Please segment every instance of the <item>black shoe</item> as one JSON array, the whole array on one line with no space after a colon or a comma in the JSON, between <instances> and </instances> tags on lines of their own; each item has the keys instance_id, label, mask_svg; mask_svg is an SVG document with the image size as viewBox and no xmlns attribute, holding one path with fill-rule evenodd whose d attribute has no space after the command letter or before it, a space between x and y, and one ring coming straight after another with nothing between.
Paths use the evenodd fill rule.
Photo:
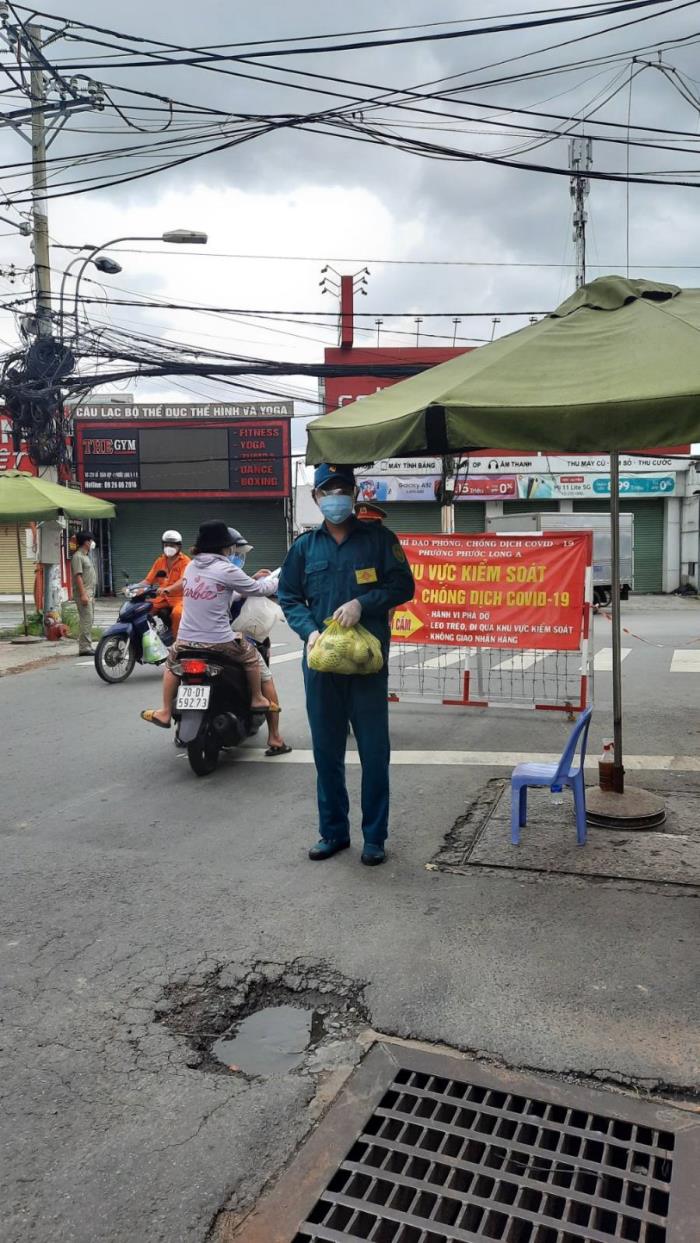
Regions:
<instances>
[{"instance_id":1,"label":"black shoe","mask_svg":"<svg viewBox=\"0 0 700 1243\"><path fill-rule=\"evenodd\" d=\"M350 839L343 840L329 841L321 839L308 852L309 859L313 861L321 861L329 858L350 846Z\"/></svg>"},{"instance_id":2,"label":"black shoe","mask_svg":"<svg viewBox=\"0 0 700 1243\"><path fill-rule=\"evenodd\" d=\"M383 863L386 857L384 848L378 845L366 844L361 855L361 862L367 866L377 866Z\"/></svg>"}]
</instances>

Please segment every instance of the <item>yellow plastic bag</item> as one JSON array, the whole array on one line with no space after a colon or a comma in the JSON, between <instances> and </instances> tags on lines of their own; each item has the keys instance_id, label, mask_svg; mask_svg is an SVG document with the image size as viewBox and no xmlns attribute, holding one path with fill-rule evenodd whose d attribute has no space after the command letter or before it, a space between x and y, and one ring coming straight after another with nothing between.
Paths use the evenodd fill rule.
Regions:
<instances>
[{"instance_id":1,"label":"yellow plastic bag","mask_svg":"<svg viewBox=\"0 0 700 1243\"><path fill-rule=\"evenodd\" d=\"M380 641L363 626L344 627L337 621L329 619L324 630L308 655L308 666L314 671L347 675L367 675L377 673L383 668L384 660Z\"/></svg>"}]
</instances>

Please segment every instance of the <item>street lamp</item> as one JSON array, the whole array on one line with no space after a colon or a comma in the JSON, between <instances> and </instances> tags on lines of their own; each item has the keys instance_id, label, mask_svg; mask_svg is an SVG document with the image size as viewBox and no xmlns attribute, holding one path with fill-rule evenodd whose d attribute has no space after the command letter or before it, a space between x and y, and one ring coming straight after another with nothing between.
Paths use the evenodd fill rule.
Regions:
<instances>
[{"instance_id":1,"label":"street lamp","mask_svg":"<svg viewBox=\"0 0 700 1243\"><path fill-rule=\"evenodd\" d=\"M63 341L64 309L64 299L66 282L71 270L81 259L81 255L76 255L68 264L63 273L61 283L59 298L59 339ZM92 262L93 266L99 271L106 274L115 275L122 271L121 265L114 260L106 256L92 259L88 258L87 262Z\"/></svg>"},{"instance_id":2,"label":"street lamp","mask_svg":"<svg viewBox=\"0 0 700 1243\"><path fill-rule=\"evenodd\" d=\"M164 242L170 244L192 244L203 245L208 243L208 236L205 232L183 229L178 229L166 232L158 236L136 236L118 237L93 248L83 261L76 278L74 298L74 318L76 340L79 334L78 305L80 283L87 265L94 261L95 257L100 251L124 242Z\"/></svg>"},{"instance_id":3,"label":"street lamp","mask_svg":"<svg viewBox=\"0 0 700 1243\"><path fill-rule=\"evenodd\" d=\"M0 216L0 221L10 225L18 230L21 236L30 236L32 232L32 225L27 219L20 222L14 221L4 216Z\"/></svg>"}]
</instances>

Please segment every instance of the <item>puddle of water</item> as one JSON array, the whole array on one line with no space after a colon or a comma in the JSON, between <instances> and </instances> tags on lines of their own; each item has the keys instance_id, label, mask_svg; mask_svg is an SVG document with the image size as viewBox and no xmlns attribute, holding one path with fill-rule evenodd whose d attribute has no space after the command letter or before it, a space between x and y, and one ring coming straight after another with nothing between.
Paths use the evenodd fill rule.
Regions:
<instances>
[{"instance_id":1,"label":"puddle of water","mask_svg":"<svg viewBox=\"0 0 700 1243\"><path fill-rule=\"evenodd\" d=\"M263 1008L243 1020L232 1038L221 1038L212 1046L212 1055L227 1066L235 1066L245 1073L252 1075L266 1075L283 1074L300 1066L305 1051L312 1037L313 1011L288 1005Z\"/></svg>"}]
</instances>

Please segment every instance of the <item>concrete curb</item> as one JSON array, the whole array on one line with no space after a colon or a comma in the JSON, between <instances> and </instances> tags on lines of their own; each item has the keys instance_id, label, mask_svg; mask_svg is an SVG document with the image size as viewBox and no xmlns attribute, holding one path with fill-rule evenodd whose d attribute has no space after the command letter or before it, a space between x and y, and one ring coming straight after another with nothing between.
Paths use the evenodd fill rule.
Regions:
<instances>
[{"instance_id":1,"label":"concrete curb","mask_svg":"<svg viewBox=\"0 0 700 1243\"><path fill-rule=\"evenodd\" d=\"M21 645L14 645L9 642L0 642L0 678L53 664L70 657L78 658L77 642L63 640L52 643L48 642L31 649L32 655L28 660L29 650L23 650ZM66 650L56 650L60 648Z\"/></svg>"}]
</instances>

